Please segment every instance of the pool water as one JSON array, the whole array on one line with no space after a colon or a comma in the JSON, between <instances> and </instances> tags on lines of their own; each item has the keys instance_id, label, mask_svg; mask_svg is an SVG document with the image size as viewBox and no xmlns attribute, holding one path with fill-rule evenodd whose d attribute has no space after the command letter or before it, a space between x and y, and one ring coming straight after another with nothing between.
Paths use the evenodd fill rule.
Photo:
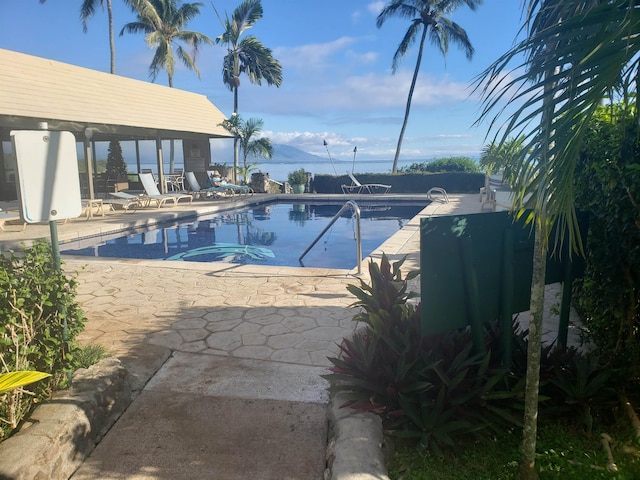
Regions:
<instances>
[{"instance_id":1,"label":"pool water","mask_svg":"<svg viewBox=\"0 0 640 480\"><path fill-rule=\"evenodd\" d=\"M351 210L346 210L307 254L301 264L298 259L304 251L329 223L341 208L343 204L283 203L270 203L188 219L183 219L171 224L158 225L145 230L123 232L116 237L94 237L88 241L72 242L60 246L62 254L139 259L153 259L169 261L217 262L240 264L319 267L324 268L351 269L356 266L356 220ZM425 205L383 206L360 204L362 253L364 259L423 209Z\"/></svg>"}]
</instances>

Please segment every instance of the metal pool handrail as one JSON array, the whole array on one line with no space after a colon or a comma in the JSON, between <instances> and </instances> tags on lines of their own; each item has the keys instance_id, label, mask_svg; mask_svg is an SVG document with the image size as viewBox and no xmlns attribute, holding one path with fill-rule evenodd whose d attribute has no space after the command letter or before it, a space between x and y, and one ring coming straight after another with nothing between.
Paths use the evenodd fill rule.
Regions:
<instances>
[{"instance_id":1,"label":"metal pool handrail","mask_svg":"<svg viewBox=\"0 0 640 480\"><path fill-rule=\"evenodd\" d=\"M356 243L357 265L358 275L362 273L361 265L362 261L361 232L360 234L360 209L356 202L349 199L341 208L338 212L321 232L302 254L299 258L299 261L302 266L302 260L306 254L310 251L327 231L337 220L346 209L350 208L354 211L356 218Z\"/></svg>"}]
</instances>

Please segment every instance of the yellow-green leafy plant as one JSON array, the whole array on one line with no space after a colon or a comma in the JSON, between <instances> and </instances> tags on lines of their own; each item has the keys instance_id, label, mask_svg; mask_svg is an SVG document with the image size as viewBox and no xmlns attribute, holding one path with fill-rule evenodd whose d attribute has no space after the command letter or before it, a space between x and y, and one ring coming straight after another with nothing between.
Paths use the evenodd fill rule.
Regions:
<instances>
[{"instance_id":1,"label":"yellow-green leafy plant","mask_svg":"<svg viewBox=\"0 0 640 480\"><path fill-rule=\"evenodd\" d=\"M15 372L0 374L0 394L4 394L12 391L16 389L36 382L45 378L50 377L50 374L34 371L19 371Z\"/></svg>"}]
</instances>

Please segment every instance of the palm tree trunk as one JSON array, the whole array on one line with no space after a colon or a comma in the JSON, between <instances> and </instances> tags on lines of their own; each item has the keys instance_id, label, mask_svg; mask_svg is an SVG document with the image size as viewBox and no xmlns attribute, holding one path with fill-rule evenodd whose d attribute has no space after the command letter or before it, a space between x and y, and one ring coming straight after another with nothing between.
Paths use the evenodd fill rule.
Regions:
<instances>
[{"instance_id":1,"label":"palm tree trunk","mask_svg":"<svg viewBox=\"0 0 640 480\"><path fill-rule=\"evenodd\" d=\"M113 21L112 2L111 0L107 0L108 19L109 25L109 38L110 44L111 64L111 68L110 73L115 75L115 47L114 34Z\"/></svg>"},{"instance_id":2,"label":"palm tree trunk","mask_svg":"<svg viewBox=\"0 0 640 480\"><path fill-rule=\"evenodd\" d=\"M537 480L538 476L535 464L535 455L537 440L537 427L543 319L544 305L544 294L547 250L550 231L549 226L548 207L544 190L548 184L550 153L553 146L551 142L555 104L553 96L555 85L548 84L545 89L541 119L541 153L539 174L543 180L540 187L543 191L538 194L542 201L536 207L536 226L533 259L533 270L530 303L530 318L528 340L526 381L525 392L525 406L523 422L522 448L522 457L520 467L520 479L525 480ZM550 77L558 71L546 70L545 76Z\"/></svg>"},{"instance_id":3,"label":"palm tree trunk","mask_svg":"<svg viewBox=\"0 0 640 480\"><path fill-rule=\"evenodd\" d=\"M407 100L403 124L401 130L398 141L395 155L392 170L392 174L397 172L399 157L404 136L408 121L412 99L420 67L427 30L427 27L425 26L422 33L418 55L414 72Z\"/></svg>"},{"instance_id":4,"label":"palm tree trunk","mask_svg":"<svg viewBox=\"0 0 640 480\"><path fill-rule=\"evenodd\" d=\"M239 141L238 134L239 133L235 132L234 137L234 167L232 175L233 181L235 183L237 183L237 179L236 177L239 164ZM236 85L233 90L234 94L234 114L237 115L238 113L238 88Z\"/></svg>"},{"instance_id":5,"label":"palm tree trunk","mask_svg":"<svg viewBox=\"0 0 640 480\"><path fill-rule=\"evenodd\" d=\"M527 364L525 394L525 404L522 440L522 457L520 467L520 479L525 480L534 480L538 478L535 463L535 457L537 433L538 400L539 390L544 302L544 295L547 247L546 229L545 225L546 219L539 219L542 223L536 227L534 247L533 269L530 306L530 317L528 339Z\"/></svg>"},{"instance_id":6,"label":"palm tree trunk","mask_svg":"<svg viewBox=\"0 0 640 480\"><path fill-rule=\"evenodd\" d=\"M169 172L171 175L174 171L174 150L175 152L174 138L170 139L170 165ZM169 72L167 73L168 77L168 84L170 88L173 88L173 83L172 76ZM165 193L167 192L162 192Z\"/></svg>"}]
</instances>

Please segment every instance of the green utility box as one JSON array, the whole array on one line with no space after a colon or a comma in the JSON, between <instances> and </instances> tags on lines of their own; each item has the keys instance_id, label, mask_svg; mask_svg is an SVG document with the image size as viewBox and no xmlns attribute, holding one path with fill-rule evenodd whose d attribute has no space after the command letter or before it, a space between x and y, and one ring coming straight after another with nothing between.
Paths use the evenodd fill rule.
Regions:
<instances>
[{"instance_id":1,"label":"green utility box","mask_svg":"<svg viewBox=\"0 0 640 480\"><path fill-rule=\"evenodd\" d=\"M534 235L533 226L524 224L525 214L518 221L508 212L496 212L442 217L425 218L421 220L421 270L422 334L441 333L470 326L477 351L484 351L484 323L500 320L501 332L511 333L512 314L529 310L533 257ZM561 309L563 316L560 324L564 331L559 333L559 342L566 345L571 281L584 272L584 259L575 254L569 256L567 241L562 252L553 253L555 232L551 232L550 254L547 260L546 283L564 282L563 300L567 303ZM500 340L505 353L510 358L510 338L506 337ZM580 216L581 236L586 239L586 217Z\"/></svg>"}]
</instances>

